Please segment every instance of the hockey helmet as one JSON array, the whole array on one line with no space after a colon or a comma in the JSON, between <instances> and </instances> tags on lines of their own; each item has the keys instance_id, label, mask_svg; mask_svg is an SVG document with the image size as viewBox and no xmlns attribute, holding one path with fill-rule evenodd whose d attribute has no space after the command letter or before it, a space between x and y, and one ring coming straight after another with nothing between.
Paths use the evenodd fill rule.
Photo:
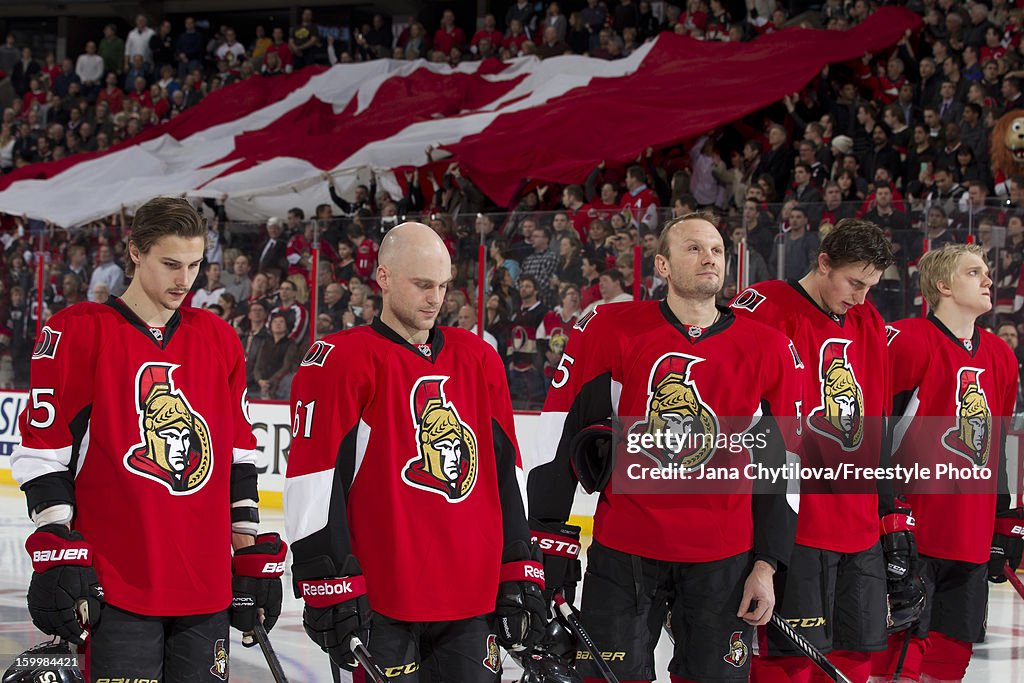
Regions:
<instances>
[{"instance_id":1,"label":"hockey helmet","mask_svg":"<svg viewBox=\"0 0 1024 683\"><path fill-rule=\"evenodd\" d=\"M2 683L84 683L84 677L77 666L18 666L19 660L65 658L70 659L74 656L68 643L62 640L46 641L29 649L16 658L14 664L3 674Z\"/></svg>"},{"instance_id":2,"label":"hockey helmet","mask_svg":"<svg viewBox=\"0 0 1024 683\"><path fill-rule=\"evenodd\" d=\"M920 618L926 603L926 595L923 582L919 576L914 576L908 581L903 582L901 586L887 593L887 632L891 634L900 632L913 626Z\"/></svg>"}]
</instances>

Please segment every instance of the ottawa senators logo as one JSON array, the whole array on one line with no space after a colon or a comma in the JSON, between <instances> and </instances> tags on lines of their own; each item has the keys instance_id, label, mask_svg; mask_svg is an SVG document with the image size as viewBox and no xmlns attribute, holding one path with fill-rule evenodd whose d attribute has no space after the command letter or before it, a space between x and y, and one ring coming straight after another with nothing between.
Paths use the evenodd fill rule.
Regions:
<instances>
[{"instance_id":1,"label":"ottawa senators logo","mask_svg":"<svg viewBox=\"0 0 1024 683\"><path fill-rule=\"evenodd\" d=\"M730 638L728 651L723 658L724 661L737 668L741 668L747 661L749 653L748 647L742 639L742 632L733 632Z\"/></svg>"},{"instance_id":2,"label":"ottawa senators logo","mask_svg":"<svg viewBox=\"0 0 1024 683\"><path fill-rule=\"evenodd\" d=\"M419 454L408 461L402 473L403 480L410 486L442 495L450 502L456 503L466 498L472 490L477 477L478 457L477 440L471 429L460 417L454 405L447 401L442 387L449 378L441 376L421 377L410 394L413 425L416 432Z\"/></svg>"},{"instance_id":3,"label":"ottawa senators logo","mask_svg":"<svg viewBox=\"0 0 1024 683\"><path fill-rule=\"evenodd\" d=\"M810 412L808 420L809 427L816 432L837 442L845 450L850 451L858 449L862 440L864 428L864 404L863 393L847 357L847 348L851 342L844 339L829 339L821 346L819 371L821 394L821 404Z\"/></svg>"},{"instance_id":4,"label":"ottawa senators logo","mask_svg":"<svg viewBox=\"0 0 1024 683\"><path fill-rule=\"evenodd\" d=\"M752 288L748 288L739 294L732 302L730 306L734 308L741 309L751 312L755 312L757 307L765 301L766 297Z\"/></svg>"},{"instance_id":5,"label":"ottawa senators logo","mask_svg":"<svg viewBox=\"0 0 1024 683\"><path fill-rule=\"evenodd\" d=\"M211 674L222 681L228 681L228 656L223 639L219 639L215 642L213 657L213 664L210 669Z\"/></svg>"},{"instance_id":6,"label":"ottawa senators logo","mask_svg":"<svg viewBox=\"0 0 1024 683\"><path fill-rule=\"evenodd\" d=\"M318 340L309 348L300 364L302 366L309 366L314 365L322 367L330 352L335 348L333 344Z\"/></svg>"},{"instance_id":7,"label":"ottawa senators logo","mask_svg":"<svg viewBox=\"0 0 1024 683\"><path fill-rule=\"evenodd\" d=\"M488 634L486 642L486 650L487 654L482 663L484 667L493 673L497 674L500 670L500 656L495 634Z\"/></svg>"},{"instance_id":8,"label":"ottawa senators logo","mask_svg":"<svg viewBox=\"0 0 1024 683\"><path fill-rule=\"evenodd\" d=\"M992 426L992 419L985 394L980 385L980 377L984 370L964 367L959 370L958 375L956 400L957 404L956 423L942 436L942 443L945 448L967 459L977 467L984 467L987 463L990 450L990 438Z\"/></svg>"},{"instance_id":9,"label":"ottawa senators logo","mask_svg":"<svg viewBox=\"0 0 1024 683\"><path fill-rule=\"evenodd\" d=\"M45 358L54 359L61 335L61 333L52 329L48 326L44 326L41 331L31 357L33 359Z\"/></svg>"},{"instance_id":10,"label":"ottawa senators logo","mask_svg":"<svg viewBox=\"0 0 1024 683\"><path fill-rule=\"evenodd\" d=\"M691 368L705 359L683 354L669 353L658 359L651 372L646 420L637 423L630 429L630 433L649 433L668 448L641 449L663 468L674 462L686 470L694 469L708 462L715 452L715 442L720 430L718 417L702 399L698 388L689 376Z\"/></svg>"},{"instance_id":11,"label":"ottawa senators logo","mask_svg":"<svg viewBox=\"0 0 1024 683\"><path fill-rule=\"evenodd\" d=\"M161 483L174 495L188 495L202 488L209 479L213 465L209 429L203 417L193 410L183 393L175 388L171 375L177 365L157 363L146 363L138 370L135 383L136 409L139 415L140 443L130 449L124 456L125 466L134 473Z\"/></svg>"}]
</instances>

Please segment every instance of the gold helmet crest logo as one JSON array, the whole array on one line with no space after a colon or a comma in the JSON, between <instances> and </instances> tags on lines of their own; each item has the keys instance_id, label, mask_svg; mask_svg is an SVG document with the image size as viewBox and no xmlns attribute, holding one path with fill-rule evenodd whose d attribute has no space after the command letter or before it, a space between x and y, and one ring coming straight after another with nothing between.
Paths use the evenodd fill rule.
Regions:
<instances>
[{"instance_id":1,"label":"gold helmet crest logo","mask_svg":"<svg viewBox=\"0 0 1024 683\"><path fill-rule=\"evenodd\" d=\"M732 633L729 644L729 648L723 659L726 662L737 668L741 668L747 661L749 656L749 650L742 638L742 633L737 631Z\"/></svg>"},{"instance_id":2,"label":"gold helmet crest logo","mask_svg":"<svg viewBox=\"0 0 1024 683\"><path fill-rule=\"evenodd\" d=\"M644 433L663 438L666 445L675 444L669 448L642 448L643 452L662 467L675 464L687 470L694 469L706 463L714 455L716 439L721 431L717 415L703 400L696 384L690 377L692 367L704 360L698 357L670 352L658 359L651 371L646 420L637 423L630 429L630 433ZM665 438L671 434L672 440Z\"/></svg>"},{"instance_id":3,"label":"gold helmet crest logo","mask_svg":"<svg viewBox=\"0 0 1024 683\"><path fill-rule=\"evenodd\" d=\"M847 357L847 348L852 342L844 339L829 339L821 346L819 370L821 404L810 412L808 423L812 430L837 442L845 450L856 450L861 445L864 429L864 402L863 393Z\"/></svg>"},{"instance_id":4,"label":"gold helmet crest logo","mask_svg":"<svg viewBox=\"0 0 1024 683\"><path fill-rule=\"evenodd\" d=\"M474 487L478 468L478 449L476 437L468 425L461 419L455 406L445 398L443 387L449 377L421 377L411 392L411 408L419 455L408 461L402 473L403 480L410 486L442 495L450 502L459 502L467 497Z\"/></svg>"},{"instance_id":5,"label":"gold helmet crest logo","mask_svg":"<svg viewBox=\"0 0 1024 683\"><path fill-rule=\"evenodd\" d=\"M985 393L980 386L980 376L985 370L965 367L958 370L956 423L943 434L942 443L945 448L969 460L977 467L984 467L987 463L990 451L992 420Z\"/></svg>"},{"instance_id":6,"label":"gold helmet crest logo","mask_svg":"<svg viewBox=\"0 0 1024 683\"><path fill-rule=\"evenodd\" d=\"M161 483L174 495L188 495L200 489L208 481L213 465L209 429L203 417L193 410L184 394L175 387L171 374L179 366L159 363L147 363L140 368L136 378L136 407L139 414L141 442L125 453L125 464L129 471Z\"/></svg>"}]
</instances>

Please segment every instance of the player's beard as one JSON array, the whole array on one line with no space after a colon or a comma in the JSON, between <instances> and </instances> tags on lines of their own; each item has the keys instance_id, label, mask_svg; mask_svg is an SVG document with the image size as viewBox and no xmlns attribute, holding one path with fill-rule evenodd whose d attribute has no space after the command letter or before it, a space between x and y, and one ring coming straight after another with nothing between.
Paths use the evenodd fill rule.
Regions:
<instances>
[{"instance_id":1,"label":"player's beard","mask_svg":"<svg viewBox=\"0 0 1024 683\"><path fill-rule=\"evenodd\" d=\"M677 285L673 282L672 287L675 294L681 298L688 299L712 299L721 291L723 284L723 278L720 276L713 280L695 277L685 281L681 282Z\"/></svg>"}]
</instances>

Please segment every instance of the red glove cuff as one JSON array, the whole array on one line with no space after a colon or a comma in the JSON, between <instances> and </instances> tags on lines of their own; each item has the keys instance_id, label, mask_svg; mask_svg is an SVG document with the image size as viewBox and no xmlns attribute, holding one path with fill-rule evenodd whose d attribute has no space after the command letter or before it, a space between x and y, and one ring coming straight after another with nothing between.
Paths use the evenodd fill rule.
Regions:
<instances>
[{"instance_id":1,"label":"red glove cuff","mask_svg":"<svg viewBox=\"0 0 1024 683\"><path fill-rule=\"evenodd\" d=\"M27 538L25 546L30 556L34 571L40 573L55 567L68 565L87 566L92 566L93 551L90 544L82 540L75 540L63 538L53 533L42 531L36 531Z\"/></svg>"},{"instance_id":2,"label":"red glove cuff","mask_svg":"<svg viewBox=\"0 0 1024 683\"><path fill-rule=\"evenodd\" d=\"M499 581L503 583L511 581L527 581L537 584L542 590L545 586L544 577L544 570L542 564L534 561L520 561L518 562L510 562L502 564L501 568Z\"/></svg>"},{"instance_id":3,"label":"red glove cuff","mask_svg":"<svg viewBox=\"0 0 1024 683\"><path fill-rule=\"evenodd\" d=\"M1024 519L1009 517L997 517L995 521L994 533L1005 536L1014 537L1024 537Z\"/></svg>"},{"instance_id":4,"label":"red glove cuff","mask_svg":"<svg viewBox=\"0 0 1024 683\"><path fill-rule=\"evenodd\" d=\"M531 530L531 540L537 542L540 548L545 555L549 555L563 557L569 559L577 559L580 551L580 544L578 540L571 537Z\"/></svg>"},{"instance_id":5,"label":"red glove cuff","mask_svg":"<svg viewBox=\"0 0 1024 683\"><path fill-rule=\"evenodd\" d=\"M276 533L257 535L255 545L237 550L232 560L233 575L267 579L278 578L283 574L285 567L285 559L287 552L287 545Z\"/></svg>"},{"instance_id":6,"label":"red glove cuff","mask_svg":"<svg viewBox=\"0 0 1024 683\"><path fill-rule=\"evenodd\" d=\"M330 607L366 594L365 578L359 575L343 578L299 581L300 595L308 606L318 608Z\"/></svg>"},{"instance_id":7,"label":"red glove cuff","mask_svg":"<svg viewBox=\"0 0 1024 683\"><path fill-rule=\"evenodd\" d=\"M915 518L910 514L902 512L888 514L881 518L880 523L880 533L881 535L903 531L913 531L915 527Z\"/></svg>"}]
</instances>

